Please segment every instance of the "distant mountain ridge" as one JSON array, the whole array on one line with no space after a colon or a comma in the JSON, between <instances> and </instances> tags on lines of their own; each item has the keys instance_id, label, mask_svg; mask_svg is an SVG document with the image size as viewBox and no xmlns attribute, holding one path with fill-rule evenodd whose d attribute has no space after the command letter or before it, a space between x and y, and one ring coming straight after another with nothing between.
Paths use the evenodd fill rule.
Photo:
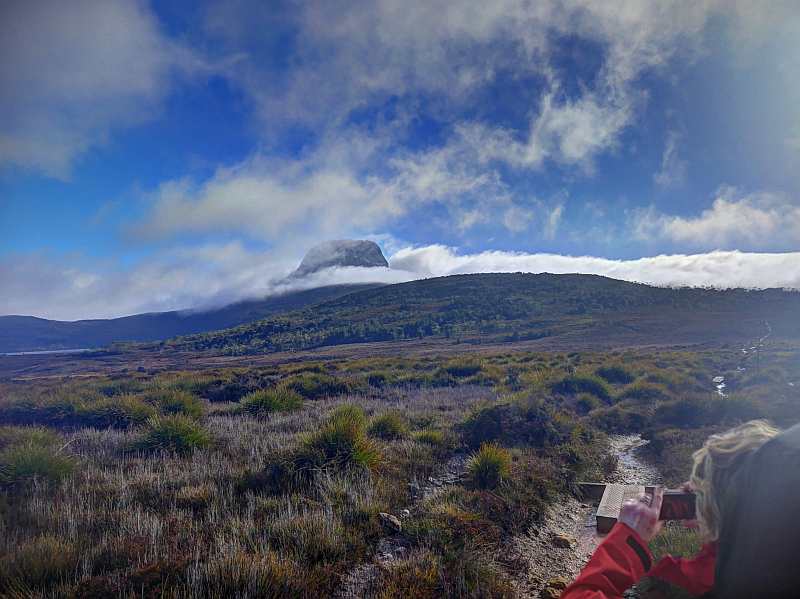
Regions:
<instances>
[{"instance_id":1,"label":"distant mountain ridge","mask_svg":"<svg viewBox=\"0 0 800 599\"><path fill-rule=\"evenodd\" d=\"M370 289L380 285L376 284L351 284L327 286L231 304L221 308L204 311L188 310L141 314L113 319L84 320L72 322L55 321L29 316L0 316L0 353L46 350L89 348L100 347L116 341L148 342L165 340L176 336L201 333L206 331L231 328L275 314L291 311L325 300L355 292Z\"/></svg>"},{"instance_id":2,"label":"distant mountain ridge","mask_svg":"<svg viewBox=\"0 0 800 599\"><path fill-rule=\"evenodd\" d=\"M653 345L718 342L737 343L762 337L766 332L765 319L773 328L771 339L800 339L800 292L775 289L762 290L653 287L594 275L508 274L492 273L441 277L396 284L358 292L226 330L188 336L168 342L171 347L189 352L208 351L219 356L307 349L333 345L429 338L477 343L553 340L579 348L584 341L603 345Z\"/></svg>"}]
</instances>

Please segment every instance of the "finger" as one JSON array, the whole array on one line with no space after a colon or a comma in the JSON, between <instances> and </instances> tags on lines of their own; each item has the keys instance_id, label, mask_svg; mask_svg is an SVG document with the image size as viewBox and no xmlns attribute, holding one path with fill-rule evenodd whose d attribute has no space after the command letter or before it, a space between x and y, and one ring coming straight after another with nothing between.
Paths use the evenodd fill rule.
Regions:
<instances>
[{"instance_id":1,"label":"finger","mask_svg":"<svg viewBox=\"0 0 800 599\"><path fill-rule=\"evenodd\" d=\"M691 483L689 482L685 482L683 486L683 490L687 492L691 491Z\"/></svg>"},{"instance_id":2,"label":"finger","mask_svg":"<svg viewBox=\"0 0 800 599\"><path fill-rule=\"evenodd\" d=\"M650 505L650 508L655 511L656 514L660 514L660 512L663 500L664 489L660 486L655 488L653 499Z\"/></svg>"},{"instance_id":3,"label":"finger","mask_svg":"<svg viewBox=\"0 0 800 599\"><path fill-rule=\"evenodd\" d=\"M699 521L696 519L688 519L682 521L682 525L685 527L694 528L699 528L700 526Z\"/></svg>"},{"instance_id":4,"label":"finger","mask_svg":"<svg viewBox=\"0 0 800 599\"><path fill-rule=\"evenodd\" d=\"M665 523L666 522L662 520L658 520L654 525L653 530L653 537L659 534L660 533L662 528Z\"/></svg>"},{"instance_id":5,"label":"finger","mask_svg":"<svg viewBox=\"0 0 800 599\"><path fill-rule=\"evenodd\" d=\"M642 501L645 495L645 493L638 493L632 498L628 498L630 499L625 500L624 504L633 505L640 503L642 503Z\"/></svg>"}]
</instances>

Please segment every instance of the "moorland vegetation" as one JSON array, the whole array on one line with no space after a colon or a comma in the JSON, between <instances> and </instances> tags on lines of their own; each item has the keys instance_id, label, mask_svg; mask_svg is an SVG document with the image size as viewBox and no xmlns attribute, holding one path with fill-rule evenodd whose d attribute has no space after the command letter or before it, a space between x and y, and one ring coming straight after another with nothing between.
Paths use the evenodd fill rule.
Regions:
<instances>
[{"instance_id":1,"label":"moorland vegetation","mask_svg":"<svg viewBox=\"0 0 800 599\"><path fill-rule=\"evenodd\" d=\"M0 395L0 596L77 599L95 597L324 597L328 596L505 598L519 596L518 577L525 566L510 548L513 537L535 530L550 503L574 490L576 481L604 477L616 467L607 436L632 431L650 440L647 453L671 485L685 481L691 452L711 433L753 418L766 418L784 427L800 421L800 353L770 350L757 377L751 355L736 350L705 352L524 353L337 361L189 372L137 372L89 377L1 381ZM455 463L464 470L448 484L436 483ZM718 393L712 378L725 376L725 395ZM377 558L389 546L394 559Z\"/></svg>"}]
</instances>

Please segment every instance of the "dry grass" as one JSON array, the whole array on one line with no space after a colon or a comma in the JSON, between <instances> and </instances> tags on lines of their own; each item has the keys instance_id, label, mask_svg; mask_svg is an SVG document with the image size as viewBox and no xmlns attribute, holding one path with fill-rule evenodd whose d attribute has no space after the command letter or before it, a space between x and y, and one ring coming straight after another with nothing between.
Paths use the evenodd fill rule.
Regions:
<instances>
[{"instance_id":1,"label":"dry grass","mask_svg":"<svg viewBox=\"0 0 800 599\"><path fill-rule=\"evenodd\" d=\"M17 426L0 428L0 471L23 453L40 452L39 466L26 465L28 474L15 474L0 498L0 596L63 599L99 597L329 597L341 592L342 580L358 566L370 566L376 545L387 535L406 548L407 557L374 569L365 591L370 597L514 597L504 566L490 559L509 535L523 532L570 481L592 475L603 454L601 427L613 430L626 410L652 428L652 437L670 451L679 451L694 438L680 433L671 419L685 416L689 407L705 419L719 413L731 420L755 408L792 415L795 387L775 387L774 400L715 403L682 393L680 385L695 386L704 370L726 372L724 362L705 363L689 355L661 357L665 367L635 356L616 356L609 362L636 379L663 389L669 399L629 398L611 408L604 405L632 383L616 371L605 371L602 384L595 377L606 356L505 355L476 358L363 360L285 369L142 375L87 383L49 380L34 384L0 383L0 418ZM419 491L430 477L438 477L452 455L494 440L503 442L502 459L489 462L495 475L488 492L464 479L422 499ZM218 398L289 387L306 397L299 410L269 410L269 419ZM412 510L400 538L383 526L378 513L399 514L404 509ZM146 439L157 451L130 451ZM168 435L156 436L157 424L166 422ZM588 412L583 418L575 408L580 402ZM492 380L494 387L471 383ZM582 401L583 393L598 401Z\"/></svg>"}]
</instances>

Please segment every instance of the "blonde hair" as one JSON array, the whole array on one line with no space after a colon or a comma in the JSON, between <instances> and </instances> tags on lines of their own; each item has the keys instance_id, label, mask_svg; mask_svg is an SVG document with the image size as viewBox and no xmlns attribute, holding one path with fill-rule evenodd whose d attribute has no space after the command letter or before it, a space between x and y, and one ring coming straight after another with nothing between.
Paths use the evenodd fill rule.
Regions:
<instances>
[{"instance_id":1,"label":"blonde hair","mask_svg":"<svg viewBox=\"0 0 800 599\"><path fill-rule=\"evenodd\" d=\"M691 488L696 492L696 511L705 543L718 539L722 520L723 503L729 482L747 455L758 449L781 432L765 420L753 420L720 434L713 435L705 442L704 446L693 454L694 463L690 480Z\"/></svg>"}]
</instances>

